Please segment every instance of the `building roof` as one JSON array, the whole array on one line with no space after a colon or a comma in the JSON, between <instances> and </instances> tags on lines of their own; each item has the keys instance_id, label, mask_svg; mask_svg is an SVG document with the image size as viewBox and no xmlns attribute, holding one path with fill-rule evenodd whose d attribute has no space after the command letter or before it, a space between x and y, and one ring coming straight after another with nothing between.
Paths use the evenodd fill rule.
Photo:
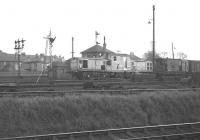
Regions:
<instances>
[{"instance_id":1,"label":"building roof","mask_svg":"<svg viewBox=\"0 0 200 140\"><path fill-rule=\"evenodd\" d=\"M137 56L133 54L131 55L130 56L131 60L140 60L142 59Z\"/></svg>"},{"instance_id":2,"label":"building roof","mask_svg":"<svg viewBox=\"0 0 200 140\"><path fill-rule=\"evenodd\" d=\"M101 46L99 45L95 45L81 52L82 53L89 53L93 52L91 53L96 52L102 52L113 53L115 53L107 49L105 49Z\"/></svg>"},{"instance_id":3,"label":"building roof","mask_svg":"<svg viewBox=\"0 0 200 140\"><path fill-rule=\"evenodd\" d=\"M133 54L129 54L121 53L115 53L115 56L128 57L130 57L131 60L134 60L137 61L142 59L137 56Z\"/></svg>"},{"instance_id":4,"label":"building roof","mask_svg":"<svg viewBox=\"0 0 200 140\"><path fill-rule=\"evenodd\" d=\"M129 56L130 56L130 55L123 53L115 53L115 56L126 56L124 57Z\"/></svg>"},{"instance_id":5,"label":"building roof","mask_svg":"<svg viewBox=\"0 0 200 140\"><path fill-rule=\"evenodd\" d=\"M39 63L44 61L44 55L40 54L42 55L27 55L22 53L20 56L20 60L21 62L32 63ZM17 54L10 54L0 51L0 62L18 62L18 58ZM50 56L46 56L46 63L49 63L50 59ZM55 56L52 58L55 58L55 60L58 60L59 58L60 57L56 58Z\"/></svg>"},{"instance_id":6,"label":"building roof","mask_svg":"<svg viewBox=\"0 0 200 140\"><path fill-rule=\"evenodd\" d=\"M13 54L8 54L1 51L0 52L0 61L13 62L17 62L18 61L17 56L16 56Z\"/></svg>"}]
</instances>

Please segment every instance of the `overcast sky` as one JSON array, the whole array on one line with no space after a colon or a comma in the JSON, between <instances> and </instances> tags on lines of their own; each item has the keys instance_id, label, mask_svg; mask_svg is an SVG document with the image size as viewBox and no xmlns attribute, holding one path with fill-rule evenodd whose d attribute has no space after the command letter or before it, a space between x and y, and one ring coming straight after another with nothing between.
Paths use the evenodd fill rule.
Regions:
<instances>
[{"instance_id":1,"label":"overcast sky","mask_svg":"<svg viewBox=\"0 0 200 140\"><path fill-rule=\"evenodd\" d=\"M1 0L0 3L0 37L1 41L0 50L9 53L14 53L14 41L19 38L19 39L23 38L26 40L23 52L27 54L45 53L45 41L42 37L47 36L51 27L52 34L57 37L53 47L53 54L64 56L66 60L71 57L71 37L73 36L75 39L74 45L75 49L75 56L80 56L80 52L95 44L95 31L99 31L98 42L103 43L103 36L105 35L108 49L115 52L128 53L133 52L140 57L146 52L152 49L152 24L148 24L148 21L152 19L152 5L155 4L155 23L156 53L168 52L168 57L172 57L171 44L173 41L175 48L175 54L178 52L183 52L187 54L189 59L196 59L200 60L199 50L200 46L200 0Z\"/></svg>"}]
</instances>

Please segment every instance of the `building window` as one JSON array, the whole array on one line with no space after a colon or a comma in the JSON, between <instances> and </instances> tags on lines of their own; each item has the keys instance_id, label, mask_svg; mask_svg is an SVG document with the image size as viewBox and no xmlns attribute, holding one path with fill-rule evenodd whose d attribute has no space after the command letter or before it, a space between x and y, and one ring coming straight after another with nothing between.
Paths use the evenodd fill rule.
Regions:
<instances>
[{"instance_id":1,"label":"building window","mask_svg":"<svg viewBox=\"0 0 200 140\"><path fill-rule=\"evenodd\" d=\"M111 60L107 61L107 65L111 65L111 61L109 61Z\"/></svg>"},{"instance_id":2,"label":"building window","mask_svg":"<svg viewBox=\"0 0 200 140\"><path fill-rule=\"evenodd\" d=\"M113 59L115 61L117 61L117 57L115 55Z\"/></svg>"},{"instance_id":3,"label":"building window","mask_svg":"<svg viewBox=\"0 0 200 140\"><path fill-rule=\"evenodd\" d=\"M153 66L151 62L147 62L147 69L148 71L153 69Z\"/></svg>"}]
</instances>

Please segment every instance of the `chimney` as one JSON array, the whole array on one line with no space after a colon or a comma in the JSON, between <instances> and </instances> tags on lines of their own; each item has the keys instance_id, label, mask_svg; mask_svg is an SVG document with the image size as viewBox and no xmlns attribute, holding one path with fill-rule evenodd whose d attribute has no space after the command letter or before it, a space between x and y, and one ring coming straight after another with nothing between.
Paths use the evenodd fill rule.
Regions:
<instances>
[{"instance_id":1,"label":"chimney","mask_svg":"<svg viewBox=\"0 0 200 140\"><path fill-rule=\"evenodd\" d=\"M103 49L107 49L106 48L105 36L104 37Z\"/></svg>"}]
</instances>

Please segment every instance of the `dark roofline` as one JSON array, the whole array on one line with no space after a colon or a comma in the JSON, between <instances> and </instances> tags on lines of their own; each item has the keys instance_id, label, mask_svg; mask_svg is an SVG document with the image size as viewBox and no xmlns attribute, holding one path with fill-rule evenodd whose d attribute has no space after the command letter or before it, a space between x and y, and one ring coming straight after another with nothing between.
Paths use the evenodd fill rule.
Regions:
<instances>
[{"instance_id":1,"label":"dark roofline","mask_svg":"<svg viewBox=\"0 0 200 140\"><path fill-rule=\"evenodd\" d=\"M117 56L131 56L128 54L122 53L124 54L120 53L113 53Z\"/></svg>"},{"instance_id":2,"label":"dark roofline","mask_svg":"<svg viewBox=\"0 0 200 140\"><path fill-rule=\"evenodd\" d=\"M106 48L104 49L105 48L99 45L95 45L81 52L81 55L83 53L96 52L102 52L113 53L115 53L111 51ZM96 51L89 51L93 48L95 47L98 47L102 50Z\"/></svg>"}]
</instances>

